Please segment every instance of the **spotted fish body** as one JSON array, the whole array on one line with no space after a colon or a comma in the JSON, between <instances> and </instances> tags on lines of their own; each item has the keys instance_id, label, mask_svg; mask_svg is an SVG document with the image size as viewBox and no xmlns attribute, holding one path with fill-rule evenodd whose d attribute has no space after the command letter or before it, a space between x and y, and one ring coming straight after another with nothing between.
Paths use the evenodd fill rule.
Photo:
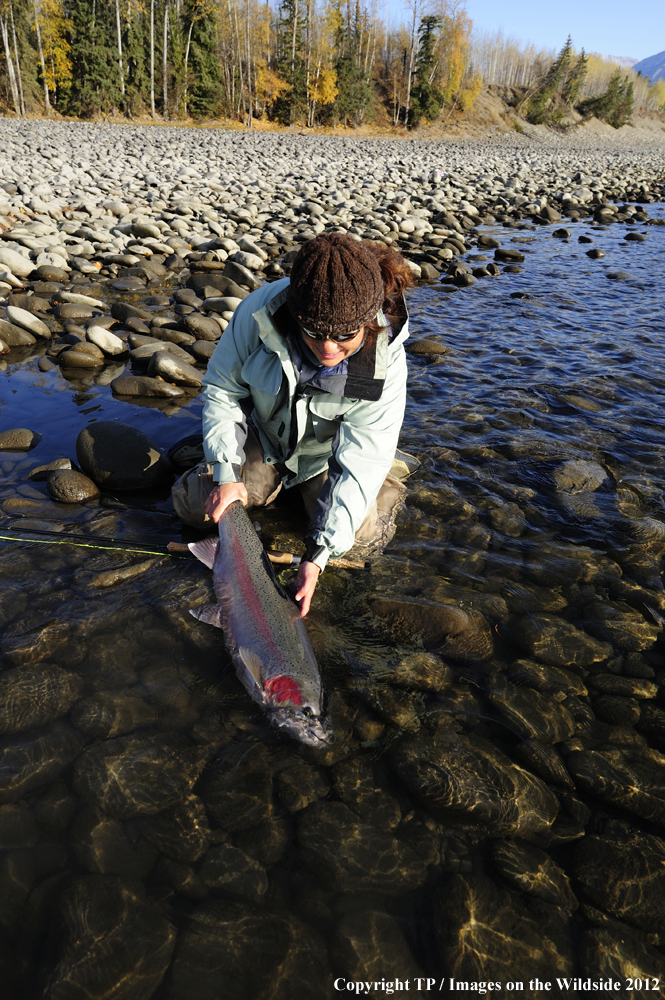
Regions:
<instances>
[{"instance_id":1,"label":"spotted fish body","mask_svg":"<svg viewBox=\"0 0 665 1000\"><path fill-rule=\"evenodd\" d=\"M322 746L332 739L321 718L322 687L318 666L308 633L297 606L279 586L262 546L242 504L237 500L228 507L219 522L219 539L212 537L189 545L190 550L213 571L213 585L218 604L190 610L192 615L222 629L239 678L252 698L268 712L270 720L307 745Z\"/></svg>"}]
</instances>

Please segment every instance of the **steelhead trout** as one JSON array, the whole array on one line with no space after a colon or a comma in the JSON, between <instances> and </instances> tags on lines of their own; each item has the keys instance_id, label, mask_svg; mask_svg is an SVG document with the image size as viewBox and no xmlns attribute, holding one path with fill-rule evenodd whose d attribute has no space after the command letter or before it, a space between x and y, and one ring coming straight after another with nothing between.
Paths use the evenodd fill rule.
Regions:
<instances>
[{"instance_id":1,"label":"steelhead trout","mask_svg":"<svg viewBox=\"0 0 665 1000\"><path fill-rule=\"evenodd\" d=\"M227 646L232 657L238 677L251 697L267 711L270 721L307 745L320 747L332 741L332 732L321 719L322 688L318 666L308 633L297 606L280 587L262 546L242 504L237 500L227 508L218 524L219 538L210 537L188 545L191 552L213 571L213 586L218 603L189 610L195 618L223 629Z\"/></svg>"}]
</instances>

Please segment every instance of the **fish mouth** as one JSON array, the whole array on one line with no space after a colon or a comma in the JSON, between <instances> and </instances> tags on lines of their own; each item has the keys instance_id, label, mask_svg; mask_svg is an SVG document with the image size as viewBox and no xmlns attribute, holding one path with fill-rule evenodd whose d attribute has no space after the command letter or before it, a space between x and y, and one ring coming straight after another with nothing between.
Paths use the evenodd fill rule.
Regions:
<instances>
[{"instance_id":1,"label":"fish mouth","mask_svg":"<svg viewBox=\"0 0 665 1000\"><path fill-rule=\"evenodd\" d=\"M328 723L317 716L306 714L301 711L295 711L284 709L276 709L271 713L270 720L272 724L287 732L294 738L310 747L322 748L334 742L334 732Z\"/></svg>"}]
</instances>

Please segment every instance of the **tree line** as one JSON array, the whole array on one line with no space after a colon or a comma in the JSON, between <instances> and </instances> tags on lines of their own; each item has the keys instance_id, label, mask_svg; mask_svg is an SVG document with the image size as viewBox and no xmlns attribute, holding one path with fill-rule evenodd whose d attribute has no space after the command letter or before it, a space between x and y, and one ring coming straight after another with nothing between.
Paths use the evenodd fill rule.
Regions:
<instances>
[{"instance_id":1,"label":"tree line","mask_svg":"<svg viewBox=\"0 0 665 1000\"><path fill-rule=\"evenodd\" d=\"M408 0L408 21L390 26L378 17L375 0L326 0L181 0L0 0L0 27L4 65L0 65L0 80L6 107L18 115L53 111L85 118L120 113L132 118L147 114L165 119L233 118L251 127L256 120L267 118L280 124L362 124L381 110L396 125L413 126L423 118L433 119L446 107L471 107L482 83L468 61L468 48L472 25L461 0Z\"/></svg>"},{"instance_id":2,"label":"tree line","mask_svg":"<svg viewBox=\"0 0 665 1000\"><path fill-rule=\"evenodd\" d=\"M370 119L407 127L472 109L484 82L514 87L521 91L521 109L531 121L557 121L567 106L579 106L615 124L623 122L633 106L665 105L665 94L633 73L603 77L597 57L574 53L570 39L559 54L525 47L500 35L475 35L463 0L406 0L402 22L391 25L379 17L377 0L0 0L0 91L6 108L18 115L53 112L87 118L122 114L130 119L148 115L165 120L217 118L236 120L251 128L258 119L282 125L360 125Z\"/></svg>"}]
</instances>

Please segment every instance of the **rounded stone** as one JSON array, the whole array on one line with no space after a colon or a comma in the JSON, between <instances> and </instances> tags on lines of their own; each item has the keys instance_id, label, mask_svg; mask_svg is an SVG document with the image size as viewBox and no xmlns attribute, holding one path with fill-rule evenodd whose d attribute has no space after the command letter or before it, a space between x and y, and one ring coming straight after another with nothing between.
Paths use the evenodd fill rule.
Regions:
<instances>
[{"instance_id":1,"label":"rounded stone","mask_svg":"<svg viewBox=\"0 0 665 1000\"><path fill-rule=\"evenodd\" d=\"M47 484L47 491L54 500L64 503L75 503L87 500L99 495L99 489L91 479L76 470L55 470L49 477Z\"/></svg>"},{"instance_id":2,"label":"rounded stone","mask_svg":"<svg viewBox=\"0 0 665 1000\"><path fill-rule=\"evenodd\" d=\"M41 435L27 428L14 428L0 432L0 451L6 450L11 451L28 451L34 448L41 438Z\"/></svg>"},{"instance_id":3,"label":"rounded stone","mask_svg":"<svg viewBox=\"0 0 665 1000\"><path fill-rule=\"evenodd\" d=\"M130 425L119 421L98 421L83 429L77 438L76 449L78 463L86 474L100 486L110 489L126 490L150 488L166 481L173 473L173 466L161 450L149 437Z\"/></svg>"},{"instance_id":4,"label":"rounded stone","mask_svg":"<svg viewBox=\"0 0 665 1000\"><path fill-rule=\"evenodd\" d=\"M117 395L166 398L184 396L184 390L180 387L171 385L161 379L144 376L123 375L113 380L110 384L112 391Z\"/></svg>"}]
</instances>

